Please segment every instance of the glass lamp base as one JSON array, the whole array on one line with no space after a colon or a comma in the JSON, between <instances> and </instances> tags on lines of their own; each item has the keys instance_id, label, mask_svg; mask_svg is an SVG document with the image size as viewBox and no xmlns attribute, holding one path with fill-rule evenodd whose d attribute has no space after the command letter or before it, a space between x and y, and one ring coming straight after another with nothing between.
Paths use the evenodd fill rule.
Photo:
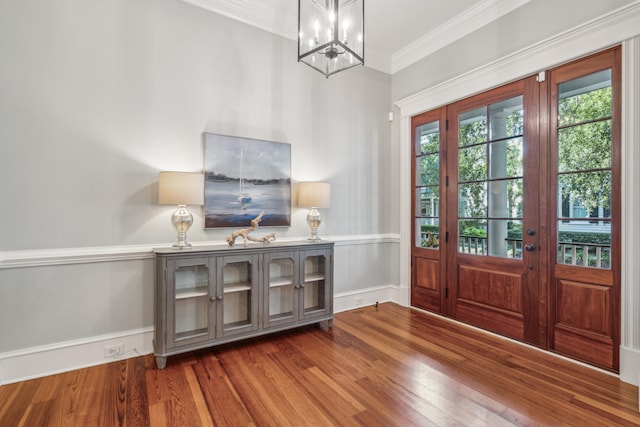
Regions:
<instances>
[{"instance_id":1,"label":"glass lamp base","mask_svg":"<svg viewBox=\"0 0 640 427\"><path fill-rule=\"evenodd\" d=\"M311 230L311 236L306 240L315 241L320 241L321 239L317 234L317 230L320 225L322 221L322 218L316 208L311 208L311 209L307 216L307 223Z\"/></svg>"},{"instance_id":2,"label":"glass lamp base","mask_svg":"<svg viewBox=\"0 0 640 427\"><path fill-rule=\"evenodd\" d=\"M178 233L178 241L172 247L176 249L189 249L193 246L187 242L187 231L191 226L193 222L193 217L191 213L187 211L185 205L179 205L178 209L172 216L171 220L173 226Z\"/></svg>"}]
</instances>

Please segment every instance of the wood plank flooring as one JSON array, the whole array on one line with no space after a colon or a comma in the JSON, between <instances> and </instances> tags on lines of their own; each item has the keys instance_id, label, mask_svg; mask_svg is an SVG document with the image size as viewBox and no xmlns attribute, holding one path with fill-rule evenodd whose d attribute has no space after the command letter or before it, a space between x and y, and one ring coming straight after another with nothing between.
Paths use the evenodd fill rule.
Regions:
<instances>
[{"instance_id":1,"label":"wood plank flooring","mask_svg":"<svg viewBox=\"0 0 640 427\"><path fill-rule=\"evenodd\" d=\"M169 358L166 370L157 370L151 355L0 387L0 426L281 426L514 426L639 426L638 388L621 382L613 376L414 310L388 303L337 314L333 329L313 326L254 340Z\"/></svg>"}]
</instances>

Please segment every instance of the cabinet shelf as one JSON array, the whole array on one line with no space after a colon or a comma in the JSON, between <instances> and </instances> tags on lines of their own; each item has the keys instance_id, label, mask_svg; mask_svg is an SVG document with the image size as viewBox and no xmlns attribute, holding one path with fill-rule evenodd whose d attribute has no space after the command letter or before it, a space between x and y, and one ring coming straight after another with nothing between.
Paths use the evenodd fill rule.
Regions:
<instances>
[{"instance_id":1,"label":"cabinet shelf","mask_svg":"<svg viewBox=\"0 0 640 427\"><path fill-rule=\"evenodd\" d=\"M310 282L320 281L325 279L325 275L321 273L310 273L306 275L305 276L305 283Z\"/></svg>"},{"instance_id":2,"label":"cabinet shelf","mask_svg":"<svg viewBox=\"0 0 640 427\"><path fill-rule=\"evenodd\" d=\"M238 292L249 291L253 288L251 288L251 283L249 282L240 282L236 283L230 284L225 284L224 287L224 293L231 293Z\"/></svg>"},{"instance_id":3,"label":"cabinet shelf","mask_svg":"<svg viewBox=\"0 0 640 427\"><path fill-rule=\"evenodd\" d=\"M271 287L275 287L291 285L293 284L293 276L280 276L282 277L278 277L270 278L269 282L269 286Z\"/></svg>"},{"instance_id":4,"label":"cabinet shelf","mask_svg":"<svg viewBox=\"0 0 640 427\"><path fill-rule=\"evenodd\" d=\"M200 328L195 330L176 333L176 341L192 338L200 336L204 336L208 335L208 331L207 328Z\"/></svg>"},{"instance_id":5,"label":"cabinet shelf","mask_svg":"<svg viewBox=\"0 0 640 427\"><path fill-rule=\"evenodd\" d=\"M176 300L199 297L208 296L208 288L206 286L191 288L176 290L175 298Z\"/></svg>"}]
</instances>

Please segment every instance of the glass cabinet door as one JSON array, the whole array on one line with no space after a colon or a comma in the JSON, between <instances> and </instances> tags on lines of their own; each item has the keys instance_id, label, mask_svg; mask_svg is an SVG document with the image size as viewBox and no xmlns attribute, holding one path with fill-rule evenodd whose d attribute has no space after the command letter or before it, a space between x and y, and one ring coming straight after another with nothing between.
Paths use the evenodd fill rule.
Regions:
<instances>
[{"instance_id":1,"label":"glass cabinet door","mask_svg":"<svg viewBox=\"0 0 640 427\"><path fill-rule=\"evenodd\" d=\"M218 320L222 317L222 335L226 336L245 332L249 330L256 330L258 325L257 319L258 311L257 301L258 265L256 255L234 257L225 257L221 271L221 276L217 283L222 284L222 305L217 306L222 315L218 315Z\"/></svg>"},{"instance_id":2,"label":"glass cabinet door","mask_svg":"<svg viewBox=\"0 0 640 427\"><path fill-rule=\"evenodd\" d=\"M211 268L207 259L188 260L170 261L168 265L168 290L172 307L169 307L169 323L168 321L170 346L182 345L210 339L209 304L209 292L211 281Z\"/></svg>"},{"instance_id":3,"label":"glass cabinet door","mask_svg":"<svg viewBox=\"0 0 640 427\"><path fill-rule=\"evenodd\" d=\"M331 275L329 273L330 266L327 252L316 253L311 251L303 254L302 273L302 314L304 318L327 315L331 310L331 283L330 285Z\"/></svg>"},{"instance_id":4,"label":"glass cabinet door","mask_svg":"<svg viewBox=\"0 0 640 427\"><path fill-rule=\"evenodd\" d=\"M295 301L296 291L300 286L297 280L295 253L279 253L268 255L265 260L267 271L265 277L268 285L265 289L268 294L265 298L265 315L264 320L265 325L272 326L291 322L295 320Z\"/></svg>"}]
</instances>

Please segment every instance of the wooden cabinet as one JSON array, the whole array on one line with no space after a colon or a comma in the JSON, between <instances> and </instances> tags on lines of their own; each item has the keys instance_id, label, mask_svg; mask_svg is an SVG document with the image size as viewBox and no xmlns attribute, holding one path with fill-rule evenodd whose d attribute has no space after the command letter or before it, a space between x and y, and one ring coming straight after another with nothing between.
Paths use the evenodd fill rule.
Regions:
<instances>
[{"instance_id":1,"label":"wooden cabinet","mask_svg":"<svg viewBox=\"0 0 640 427\"><path fill-rule=\"evenodd\" d=\"M267 253L264 257L264 284L263 313L262 324L266 327L275 327L281 325L293 324L315 318L323 319L332 316L332 284L329 258L329 254L326 249Z\"/></svg>"},{"instance_id":2,"label":"wooden cabinet","mask_svg":"<svg viewBox=\"0 0 640 427\"><path fill-rule=\"evenodd\" d=\"M326 320L332 327L333 309L333 243L329 242L285 242L247 247L200 247L189 250L155 249L156 271L155 323L154 348L158 368L165 368L167 356Z\"/></svg>"}]
</instances>

